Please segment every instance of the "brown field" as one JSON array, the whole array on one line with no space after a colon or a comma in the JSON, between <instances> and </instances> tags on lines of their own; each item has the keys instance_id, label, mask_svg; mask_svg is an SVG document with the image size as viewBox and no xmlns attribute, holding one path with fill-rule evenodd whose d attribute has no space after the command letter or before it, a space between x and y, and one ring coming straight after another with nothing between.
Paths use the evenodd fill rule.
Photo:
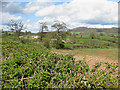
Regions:
<instances>
[{"instance_id":1,"label":"brown field","mask_svg":"<svg viewBox=\"0 0 120 90\"><path fill-rule=\"evenodd\" d=\"M54 50L52 51L58 54L62 54L65 55L69 54L74 55L74 57L76 61L79 60L83 60L84 59L90 67L91 69L92 67L95 63L103 62L102 63L106 62L111 63L118 63L118 49L75 49L73 50ZM103 67L104 66L100 67L103 68Z\"/></svg>"}]
</instances>

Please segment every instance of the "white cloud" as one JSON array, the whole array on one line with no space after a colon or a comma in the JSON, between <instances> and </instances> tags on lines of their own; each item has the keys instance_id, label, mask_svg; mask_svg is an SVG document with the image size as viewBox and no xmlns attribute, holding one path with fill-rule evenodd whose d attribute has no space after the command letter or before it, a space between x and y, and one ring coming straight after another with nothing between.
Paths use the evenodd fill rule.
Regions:
<instances>
[{"instance_id":1,"label":"white cloud","mask_svg":"<svg viewBox=\"0 0 120 90\"><path fill-rule=\"evenodd\" d=\"M16 20L21 20L23 18L21 16L17 16L7 13L0 12L0 13L2 16L1 18L0 16L1 23L0 24L4 24L5 25L9 23L11 19Z\"/></svg>"},{"instance_id":2,"label":"white cloud","mask_svg":"<svg viewBox=\"0 0 120 90\"><path fill-rule=\"evenodd\" d=\"M118 9L117 2L110 1L104 0L74 0L69 3L67 3L60 5L52 5L39 10L40 11L36 12L35 16L40 17L44 16L53 19L51 18L55 19L53 18L59 19L64 21L68 24L72 26L76 26L79 25L80 27L80 24L85 24L83 23L90 25L107 24L111 25L112 24L117 24L118 20Z\"/></svg>"},{"instance_id":3,"label":"white cloud","mask_svg":"<svg viewBox=\"0 0 120 90\"><path fill-rule=\"evenodd\" d=\"M0 25L0 29L4 29L3 30L7 28L5 25Z\"/></svg>"},{"instance_id":4,"label":"white cloud","mask_svg":"<svg viewBox=\"0 0 120 90\"><path fill-rule=\"evenodd\" d=\"M104 25L98 24L96 25L88 25L89 28L108 28L115 27L115 25Z\"/></svg>"},{"instance_id":5,"label":"white cloud","mask_svg":"<svg viewBox=\"0 0 120 90\"><path fill-rule=\"evenodd\" d=\"M0 0L0 2L7 2L11 0L9 0Z\"/></svg>"},{"instance_id":6,"label":"white cloud","mask_svg":"<svg viewBox=\"0 0 120 90\"><path fill-rule=\"evenodd\" d=\"M72 28L80 26L93 27L103 27L102 23L103 24L107 24L103 26L106 27L112 27L117 26L118 18L118 3L116 2L105 0L71 0L71 2L69 3L65 3L57 5L54 5L55 2L53 2L49 0L40 0L42 1L37 0L34 2L30 2L26 4L26 5L22 7L20 6L21 2L17 3L9 2L9 3L7 2L3 4L3 12L0 12L0 16L2 13L2 17L0 17L0 20L2 20L2 24L7 24L11 18L12 19L19 20L23 18L20 16L15 16L16 12L18 14L32 14L36 11L35 16L40 17L44 17L43 20L40 20L35 23L32 25L27 25L28 29L34 31L32 32L36 31L34 30L39 31L39 26L38 22L41 21L46 21L51 30L50 25L52 25L56 19L60 21L64 21L68 26L69 24L69 28ZM28 18L27 23L32 22ZM55 1L58 2L60 1ZM67 1L62 1L65 2ZM4 17L6 18L1 18Z\"/></svg>"},{"instance_id":7,"label":"white cloud","mask_svg":"<svg viewBox=\"0 0 120 90\"><path fill-rule=\"evenodd\" d=\"M38 23L34 23L33 25L29 24L27 24L25 25L27 29L27 31L30 31L36 33L34 32L39 32L39 28L40 30L39 25Z\"/></svg>"},{"instance_id":8,"label":"white cloud","mask_svg":"<svg viewBox=\"0 0 120 90\"><path fill-rule=\"evenodd\" d=\"M52 4L52 3L47 2L47 0L44 0L44 2L38 0L35 2L30 2L30 1L24 6L19 5L22 3L25 3L23 2L6 2L0 3L0 4L2 7L2 11L5 12L9 12L14 14L18 13L19 14L31 14L35 12L35 11L43 8L48 6Z\"/></svg>"},{"instance_id":9,"label":"white cloud","mask_svg":"<svg viewBox=\"0 0 120 90\"><path fill-rule=\"evenodd\" d=\"M27 23L30 23L32 21L29 19L28 18Z\"/></svg>"},{"instance_id":10,"label":"white cloud","mask_svg":"<svg viewBox=\"0 0 120 90\"><path fill-rule=\"evenodd\" d=\"M37 0L34 2L30 2L25 5L25 8L23 8L23 13L25 14L29 14L33 13L38 10L42 9L49 6L53 4L54 2L53 3L49 0Z\"/></svg>"},{"instance_id":11,"label":"white cloud","mask_svg":"<svg viewBox=\"0 0 120 90\"><path fill-rule=\"evenodd\" d=\"M18 13L23 13L23 8L18 5L22 3L18 2L20 3L8 2L2 2L1 6L2 4L2 12L9 12L13 14Z\"/></svg>"},{"instance_id":12,"label":"white cloud","mask_svg":"<svg viewBox=\"0 0 120 90\"><path fill-rule=\"evenodd\" d=\"M38 3L33 2L35 3L29 2L30 3L26 4L25 9L24 7L23 12L26 14L30 14L34 12L34 11L39 9Z\"/></svg>"}]
</instances>

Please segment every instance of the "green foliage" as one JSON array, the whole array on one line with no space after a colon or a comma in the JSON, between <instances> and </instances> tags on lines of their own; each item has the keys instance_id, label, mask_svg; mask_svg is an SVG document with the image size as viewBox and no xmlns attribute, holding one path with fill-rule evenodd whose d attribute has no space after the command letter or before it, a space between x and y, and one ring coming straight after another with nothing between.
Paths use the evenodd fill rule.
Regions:
<instances>
[{"instance_id":1,"label":"green foliage","mask_svg":"<svg viewBox=\"0 0 120 90\"><path fill-rule=\"evenodd\" d=\"M94 33L91 33L90 36L91 39L95 39L96 37Z\"/></svg>"},{"instance_id":2,"label":"green foliage","mask_svg":"<svg viewBox=\"0 0 120 90\"><path fill-rule=\"evenodd\" d=\"M98 67L102 64L96 64L94 69L91 70L86 62L84 61L78 60L80 61L75 61L72 55L62 56L64 55L58 55L40 47L31 45L23 44L13 41L3 41L2 43L3 47L1 48L3 49L2 56L3 54L2 61L2 88L23 88L27 89L32 88L77 88L79 89L82 88L91 88L89 89L96 88L118 88L118 83L117 70L118 66L117 64L113 64L105 63L106 67L106 69L104 70L98 70Z\"/></svg>"},{"instance_id":3,"label":"green foliage","mask_svg":"<svg viewBox=\"0 0 120 90\"><path fill-rule=\"evenodd\" d=\"M116 37L112 37L106 34L105 36L100 36L99 34L97 35L93 34L87 35L82 35L82 38L81 35L74 35L74 34L71 36L67 36L67 37L66 41L68 39L72 42L68 42L64 44L66 48L67 47L70 47L68 48L73 47L76 49L81 48L118 48L118 38Z\"/></svg>"},{"instance_id":4,"label":"green foliage","mask_svg":"<svg viewBox=\"0 0 120 90\"><path fill-rule=\"evenodd\" d=\"M61 49L64 48L64 43L63 45L62 40L52 40L51 45L53 47L57 49Z\"/></svg>"},{"instance_id":5,"label":"green foliage","mask_svg":"<svg viewBox=\"0 0 120 90\"><path fill-rule=\"evenodd\" d=\"M64 46L61 42L61 37L62 39L67 37L65 37L66 35L64 31L65 30L67 30L66 24L65 23L58 20L55 21L55 22L51 27L57 30L57 40L56 45L57 43L56 48L57 49L59 49L64 47Z\"/></svg>"},{"instance_id":6,"label":"green foliage","mask_svg":"<svg viewBox=\"0 0 120 90\"><path fill-rule=\"evenodd\" d=\"M31 40L27 39L20 39L20 42L24 44L28 44L32 42Z\"/></svg>"},{"instance_id":7,"label":"green foliage","mask_svg":"<svg viewBox=\"0 0 120 90\"><path fill-rule=\"evenodd\" d=\"M105 36L104 33L100 33L100 36Z\"/></svg>"},{"instance_id":8,"label":"green foliage","mask_svg":"<svg viewBox=\"0 0 120 90\"><path fill-rule=\"evenodd\" d=\"M50 39L45 39L44 41L44 45L46 48L50 48Z\"/></svg>"},{"instance_id":9,"label":"green foliage","mask_svg":"<svg viewBox=\"0 0 120 90\"><path fill-rule=\"evenodd\" d=\"M101 36L100 35L101 32L98 34L91 33L89 36L89 34L83 35L85 34L73 34L69 35L68 32L62 31L60 31L58 36L56 32L46 32L46 33L44 32L42 40L44 41L40 41L40 37L39 39L33 39L29 38L36 35L34 34L29 34L25 35L22 31L21 34L24 37L18 40L24 44L29 44L36 43L40 45L41 45L41 42L45 47L49 48L54 47L52 48L65 49L71 49L86 48L118 48L118 38L120 38L116 35L118 34L107 34L106 32L106 34L102 32L102 34L105 34ZM15 32L10 32L10 30L6 36L5 32L5 30L3 34L2 32L2 38L10 38L12 39L17 40L17 34L16 36ZM66 43L62 43L63 40Z\"/></svg>"}]
</instances>

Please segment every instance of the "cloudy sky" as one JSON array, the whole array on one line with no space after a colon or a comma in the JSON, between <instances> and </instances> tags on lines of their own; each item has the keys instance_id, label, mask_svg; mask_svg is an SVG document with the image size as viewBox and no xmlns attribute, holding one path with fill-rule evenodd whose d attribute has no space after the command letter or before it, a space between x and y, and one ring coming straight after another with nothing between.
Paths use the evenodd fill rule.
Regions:
<instances>
[{"instance_id":1,"label":"cloudy sky","mask_svg":"<svg viewBox=\"0 0 120 90\"><path fill-rule=\"evenodd\" d=\"M26 25L27 29L27 31L36 32L40 31L39 30L39 22L42 21L46 21L48 26L49 26L49 29L52 30L50 27L53 23L54 25L54 20L57 20L65 22L67 24L68 28L83 27L104 28L102 27L106 28L117 27L118 25L118 1L120 0L25 0L27 1L19 0L4 0L4 2L1 0L0 5L0 15L3 15L1 16L0 17L0 21L1 19L0 26L1 26L0 28L5 28L5 26L9 23L11 19L18 20L22 20L25 25Z\"/></svg>"}]
</instances>

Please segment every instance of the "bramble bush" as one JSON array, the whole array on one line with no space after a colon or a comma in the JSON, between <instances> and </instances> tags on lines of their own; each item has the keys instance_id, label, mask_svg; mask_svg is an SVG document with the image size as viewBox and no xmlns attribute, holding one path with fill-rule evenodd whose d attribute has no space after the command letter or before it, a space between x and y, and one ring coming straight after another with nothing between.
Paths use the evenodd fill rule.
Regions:
<instances>
[{"instance_id":1,"label":"bramble bush","mask_svg":"<svg viewBox=\"0 0 120 90\"><path fill-rule=\"evenodd\" d=\"M90 69L88 64L84 61L86 60L80 61L82 60L76 61L75 61L72 55L65 55L67 56L59 55L55 54L48 50L44 49L41 47L31 45L23 44L19 43L15 41L3 41L2 44L3 45L2 50L3 48L2 57L2 88L26 88L24 89L34 88L79 88L77 89L84 88L91 88L89 89L96 88L118 88L118 80L117 71L118 65L116 64L105 63L106 67L105 70L101 70L97 69L101 66L101 62L100 64L96 64L93 69Z\"/></svg>"}]
</instances>

